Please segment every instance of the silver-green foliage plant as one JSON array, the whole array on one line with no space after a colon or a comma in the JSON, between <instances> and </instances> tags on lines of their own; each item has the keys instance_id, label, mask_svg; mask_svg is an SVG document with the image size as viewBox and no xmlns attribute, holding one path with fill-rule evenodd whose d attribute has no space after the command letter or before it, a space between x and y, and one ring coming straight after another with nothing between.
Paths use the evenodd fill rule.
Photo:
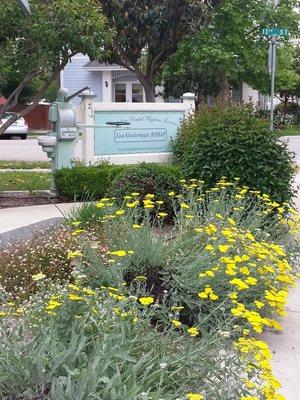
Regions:
<instances>
[{"instance_id":1,"label":"silver-green foliage plant","mask_svg":"<svg viewBox=\"0 0 300 400\"><path fill-rule=\"evenodd\" d=\"M82 400L91 399L112 400L185 399L188 392L203 393L209 398L218 400L239 398L245 391L240 373L243 366L242 360L234 353L230 341L220 334L205 334L199 342L192 337L181 335L174 329L158 329L152 324L151 319L156 311L137 304L135 300L125 296L122 302L110 297L109 291L84 289L71 285L69 289L60 291L61 295L48 293L48 300L38 301L21 321L13 322L17 325L12 330L12 320L1 323L0 348L0 383L2 399L20 398L34 400L39 399Z\"/></svg>"}]
</instances>

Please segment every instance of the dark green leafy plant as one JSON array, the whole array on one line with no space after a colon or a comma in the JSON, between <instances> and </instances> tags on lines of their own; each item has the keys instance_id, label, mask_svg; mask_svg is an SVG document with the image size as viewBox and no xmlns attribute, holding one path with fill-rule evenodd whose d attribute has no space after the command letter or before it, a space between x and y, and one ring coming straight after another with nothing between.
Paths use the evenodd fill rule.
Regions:
<instances>
[{"instance_id":1,"label":"dark green leafy plant","mask_svg":"<svg viewBox=\"0 0 300 400\"><path fill-rule=\"evenodd\" d=\"M163 208L168 212L172 212L172 206L171 199L168 195L168 191L177 191L180 189L179 180L181 176L180 170L177 166L173 165L145 164L144 163L135 166L131 166L118 175L112 183L110 189L107 194L110 196L123 201L124 196L130 195L133 192L138 192L143 197L149 194L155 194L155 199L164 201Z\"/></svg>"},{"instance_id":2,"label":"dark green leafy plant","mask_svg":"<svg viewBox=\"0 0 300 400\"><path fill-rule=\"evenodd\" d=\"M108 190L112 181L124 168L124 166L110 166L106 164L101 164L103 165L91 166L76 165L73 169L63 169L55 172L55 182L58 193L66 197L71 200L75 199L87 199L87 195L90 200L103 197Z\"/></svg>"},{"instance_id":3,"label":"dark green leafy plant","mask_svg":"<svg viewBox=\"0 0 300 400\"><path fill-rule=\"evenodd\" d=\"M278 140L277 135L269 131L268 121L257 118L251 105L228 106L223 112L220 107L210 108L202 107L196 115L183 123L177 138L173 144L174 158L179 164L187 177L204 179L207 187L212 187L222 176L226 176L230 181L239 176L241 184L259 190L269 195L275 200L280 202L289 201L293 198L294 192L291 185L294 177L293 153L289 152L286 143Z\"/></svg>"}]
</instances>

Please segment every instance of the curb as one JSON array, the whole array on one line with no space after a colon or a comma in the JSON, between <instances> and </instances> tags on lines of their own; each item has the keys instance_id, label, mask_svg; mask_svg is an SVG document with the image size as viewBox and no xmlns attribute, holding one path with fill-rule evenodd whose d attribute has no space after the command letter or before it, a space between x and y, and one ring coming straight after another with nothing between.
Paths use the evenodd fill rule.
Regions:
<instances>
[{"instance_id":1,"label":"curb","mask_svg":"<svg viewBox=\"0 0 300 400\"><path fill-rule=\"evenodd\" d=\"M31 169L19 169L9 168L7 169L0 169L0 173L11 172L16 173L20 172L33 173L51 173L51 169L43 169L39 168Z\"/></svg>"},{"instance_id":2,"label":"curb","mask_svg":"<svg viewBox=\"0 0 300 400\"><path fill-rule=\"evenodd\" d=\"M30 194L28 190L23 190L25 191L0 191L0 197L8 197L12 195L27 195L31 194L34 195L38 195L42 197L48 198L48 197L52 198L56 198L54 197L50 190L33 190Z\"/></svg>"}]
</instances>

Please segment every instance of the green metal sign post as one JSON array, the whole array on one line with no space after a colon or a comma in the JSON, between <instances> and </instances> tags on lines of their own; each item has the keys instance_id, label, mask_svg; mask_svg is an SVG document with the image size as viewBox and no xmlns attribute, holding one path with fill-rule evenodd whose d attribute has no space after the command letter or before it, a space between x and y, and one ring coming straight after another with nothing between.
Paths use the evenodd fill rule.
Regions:
<instances>
[{"instance_id":1,"label":"green metal sign post","mask_svg":"<svg viewBox=\"0 0 300 400\"><path fill-rule=\"evenodd\" d=\"M271 43L269 53L269 68L271 76L271 93L270 126L270 130L273 131L274 129L274 108L275 86L276 63L277 37L284 37L289 35L289 30L282 28L276 27L274 28L263 28L261 32L263 36L267 37L271 39Z\"/></svg>"}]
</instances>

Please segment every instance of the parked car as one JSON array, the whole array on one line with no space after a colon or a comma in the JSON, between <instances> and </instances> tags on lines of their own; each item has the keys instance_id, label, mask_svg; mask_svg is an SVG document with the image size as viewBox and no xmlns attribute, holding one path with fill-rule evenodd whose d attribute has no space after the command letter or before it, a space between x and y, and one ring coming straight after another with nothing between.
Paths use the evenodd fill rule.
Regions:
<instances>
[{"instance_id":1,"label":"parked car","mask_svg":"<svg viewBox=\"0 0 300 400\"><path fill-rule=\"evenodd\" d=\"M22 139L25 140L27 137L28 131L29 129L27 124L24 118L22 117L21 117L8 128L6 130L0 137L2 139L12 139L10 138L14 136L18 136ZM0 126L4 124L11 116L16 114L17 113L9 112L5 112L0 122Z\"/></svg>"}]
</instances>

